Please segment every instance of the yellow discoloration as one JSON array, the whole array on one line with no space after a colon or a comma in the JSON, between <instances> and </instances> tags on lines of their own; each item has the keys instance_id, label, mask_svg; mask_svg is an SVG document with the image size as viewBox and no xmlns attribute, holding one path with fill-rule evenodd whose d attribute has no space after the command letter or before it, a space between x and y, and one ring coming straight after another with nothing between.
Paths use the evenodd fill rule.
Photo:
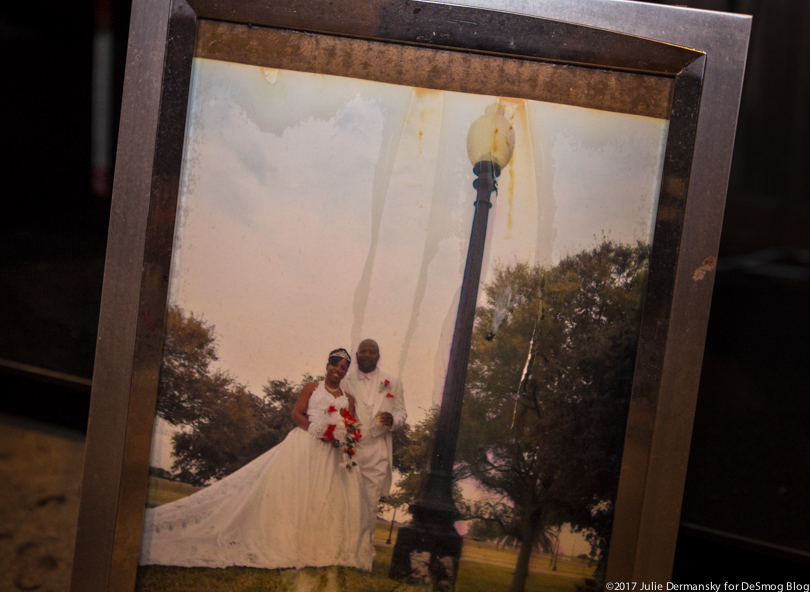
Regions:
<instances>
[{"instance_id":1,"label":"yellow discoloration","mask_svg":"<svg viewBox=\"0 0 810 592\"><path fill-rule=\"evenodd\" d=\"M508 203L507 226L507 232L504 238L511 238L511 233L513 221L512 216L513 212L513 208L515 188L515 170L514 161L508 165L509 173L509 177L507 191Z\"/></svg>"},{"instance_id":2,"label":"yellow discoloration","mask_svg":"<svg viewBox=\"0 0 810 592\"><path fill-rule=\"evenodd\" d=\"M275 83L278 77L279 73L279 69L273 68L268 68L266 67L261 69L264 76L268 83L273 84Z\"/></svg>"},{"instance_id":3,"label":"yellow discoloration","mask_svg":"<svg viewBox=\"0 0 810 592\"><path fill-rule=\"evenodd\" d=\"M508 165L507 202L508 204L505 239L512 238L513 221L516 181L517 175L516 171L518 167L517 162L520 159L513 156ZM506 115L513 127L517 125L527 126L526 107L526 101L522 99L513 99L501 97L497 101L504 109ZM521 149L517 146L514 146L516 150Z\"/></svg>"},{"instance_id":4,"label":"yellow discoloration","mask_svg":"<svg viewBox=\"0 0 810 592\"><path fill-rule=\"evenodd\" d=\"M441 105L441 101L432 100L441 95L442 91L415 87L413 90L413 100L420 102L420 109L416 114L418 118L418 132L417 139L418 153L422 155L423 149L422 142L425 122L440 116L440 107L437 111L436 105ZM410 126L410 116L405 124Z\"/></svg>"},{"instance_id":5,"label":"yellow discoloration","mask_svg":"<svg viewBox=\"0 0 810 592\"><path fill-rule=\"evenodd\" d=\"M693 274L692 279L695 281L699 281L703 279L709 272L713 271L716 267L716 261L715 257L709 257L704 260L702 265L697 268Z\"/></svg>"}]
</instances>

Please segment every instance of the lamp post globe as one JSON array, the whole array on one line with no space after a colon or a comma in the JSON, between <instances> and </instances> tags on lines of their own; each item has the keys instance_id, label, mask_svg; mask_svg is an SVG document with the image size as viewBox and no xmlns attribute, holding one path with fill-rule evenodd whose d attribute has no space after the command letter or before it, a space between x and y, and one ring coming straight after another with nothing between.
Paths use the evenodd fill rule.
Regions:
<instances>
[{"instance_id":1,"label":"lamp post globe","mask_svg":"<svg viewBox=\"0 0 810 592\"><path fill-rule=\"evenodd\" d=\"M513 153L515 140L515 134L510 121L506 118L503 106L497 102L487 107L484 114L471 124L467 137L467 153L472 164L476 165L480 162L490 162L497 166L498 174L509 162Z\"/></svg>"},{"instance_id":2,"label":"lamp post globe","mask_svg":"<svg viewBox=\"0 0 810 592\"><path fill-rule=\"evenodd\" d=\"M477 191L475 210L456 319L429 469L418 498L408 509L413 518L410 524L399 529L390 570L390 577L417 583L432 583L434 590L454 590L463 540L454 527L458 512L452 497L453 485L453 467L471 344L484 250L491 194L496 190L496 178L511 159L516 136L502 106L498 103L488 106L485 113L471 125L467 139L467 150L477 178L473 184Z\"/></svg>"}]
</instances>

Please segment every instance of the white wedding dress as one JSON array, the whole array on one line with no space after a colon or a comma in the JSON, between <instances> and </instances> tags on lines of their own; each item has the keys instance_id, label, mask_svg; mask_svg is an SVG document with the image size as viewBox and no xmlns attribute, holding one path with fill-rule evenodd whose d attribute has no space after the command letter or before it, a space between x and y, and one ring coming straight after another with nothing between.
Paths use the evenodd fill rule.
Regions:
<instances>
[{"instance_id":1,"label":"white wedding dress","mask_svg":"<svg viewBox=\"0 0 810 592\"><path fill-rule=\"evenodd\" d=\"M234 473L186 498L146 511L139 563L143 565L162 565L218 568L232 566L267 568L294 568L342 565L371 571L374 554L371 538L372 518L365 500L358 467L347 470L341 451L296 426L281 443ZM339 409L349 407L346 395L335 398L319 383L308 404L307 415L313 423L331 404Z\"/></svg>"}]
</instances>

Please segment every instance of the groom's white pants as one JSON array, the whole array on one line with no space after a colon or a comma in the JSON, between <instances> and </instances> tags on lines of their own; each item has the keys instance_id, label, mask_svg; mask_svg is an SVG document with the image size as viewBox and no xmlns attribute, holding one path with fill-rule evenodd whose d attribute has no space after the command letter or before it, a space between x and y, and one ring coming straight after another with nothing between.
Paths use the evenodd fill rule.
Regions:
<instances>
[{"instance_id":1,"label":"groom's white pants","mask_svg":"<svg viewBox=\"0 0 810 592\"><path fill-rule=\"evenodd\" d=\"M388 481L390 469L387 447L384 436L364 438L357 450L356 461L361 471L362 481L372 517L376 520L378 503L381 497L384 484Z\"/></svg>"}]
</instances>

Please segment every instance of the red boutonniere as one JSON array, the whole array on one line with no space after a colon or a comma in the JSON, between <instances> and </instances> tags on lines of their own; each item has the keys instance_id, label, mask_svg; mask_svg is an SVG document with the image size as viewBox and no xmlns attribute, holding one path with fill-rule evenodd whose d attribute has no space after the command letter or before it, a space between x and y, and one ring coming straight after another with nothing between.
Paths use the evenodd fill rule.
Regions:
<instances>
[{"instance_id":1,"label":"red boutonniere","mask_svg":"<svg viewBox=\"0 0 810 592\"><path fill-rule=\"evenodd\" d=\"M379 391L382 392L385 390L387 390L390 385L390 380L386 379L380 384Z\"/></svg>"},{"instance_id":2,"label":"red boutonniere","mask_svg":"<svg viewBox=\"0 0 810 592\"><path fill-rule=\"evenodd\" d=\"M327 410L329 414L330 413L335 413L337 410L335 406L334 405L330 405Z\"/></svg>"},{"instance_id":3,"label":"red boutonniere","mask_svg":"<svg viewBox=\"0 0 810 592\"><path fill-rule=\"evenodd\" d=\"M394 398L394 395L390 393L388 393L387 395L386 393L386 398Z\"/></svg>"}]
</instances>

